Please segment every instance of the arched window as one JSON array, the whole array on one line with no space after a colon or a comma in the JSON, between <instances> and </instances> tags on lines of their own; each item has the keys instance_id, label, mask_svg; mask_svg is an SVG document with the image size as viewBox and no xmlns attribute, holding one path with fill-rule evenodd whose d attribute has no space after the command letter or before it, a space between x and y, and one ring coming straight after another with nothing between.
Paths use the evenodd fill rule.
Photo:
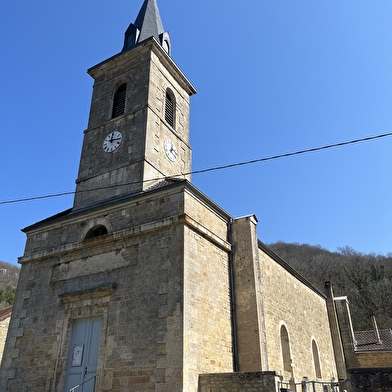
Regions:
<instances>
[{"instance_id":1,"label":"arched window","mask_svg":"<svg viewBox=\"0 0 392 392\"><path fill-rule=\"evenodd\" d=\"M168 124L172 127L174 128L175 116L175 99L173 94L168 90L166 93L165 104L165 119Z\"/></svg>"},{"instance_id":2,"label":"arched window","mask_svg":"<svg viewBox=\"0 0 392 392\"><path fill-rule=\"evenodd\" d=\"M171 54L171 44L170 37L168 33L169 32L165 32L161 34L160 34L159 38L162 46L163 48L170 57Z\"/></svg>"},{"instance_id":3,"label":"arched window","mask_svg":"<svg viewBox=\"0 0 392 392\"><path fill-rule=\"evenodd\" d=\"M168 41L169 40L163 40L162 45L163 49L169 54L170 54L170 45Z\"/></svg>"},{"instance_id":4,"label":"arched window","mask_svg":"<svg viewBox=\"0 0 392 392\"><path fill-rule=\"evenodd\" d=\"M114 95L113 103L112 118L122 115L125 111L126 91L126 87L128 86L124 83L124 84L120 85L116 91Z\"/></svg>"},{"instance_id":5,"label":"arched window","mask_svg":"<svg viewBox=\"0 0 392 392\"><path fill-rule=\"evenodd\" d=\"M315 370L316 378L320 379L322 378L320 361L318 348L316 343L314 339L312 341L312 350L314 366Z\"/></svg>"},{"instance_id":6,"label":"arched window","mask_svg":"<svg viewBox=\"0 0 392 392\"><path fill-rule=\"evenodd\" d=\"M108 231L106 227L102 225L98 225L90 229L87 233L85 237L85 239L89 239L101 236L108 234Z\"/></svg>"},{"instance_id":7,"label":"arched window","mask_svg":"<svg viewBox=\"0 0 392 392\"><path fill-rule=\"evenodd\" d=\"M283 363L283 367L285 371L290 372L292 371L291 362L291 356L289 339L288 332L285 326L283 324L280 331L281 345Z\"/></svg>"}]
</instances>

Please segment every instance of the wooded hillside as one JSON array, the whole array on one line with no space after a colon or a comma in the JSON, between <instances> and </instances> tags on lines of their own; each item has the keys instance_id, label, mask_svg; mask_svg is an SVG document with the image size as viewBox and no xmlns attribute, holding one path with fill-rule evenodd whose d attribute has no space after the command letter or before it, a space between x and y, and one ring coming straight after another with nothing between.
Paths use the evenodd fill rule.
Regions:
<instances>
[{"instance_id":1,"label":"wooded hillside","mask_svg":"<svg viewBox=\"0 0 392 392\"><path fill-rule=\"evenodd\" d=\"M8 286L16 287L18 282L19 274L20 270L17 266L6 263L7 262L0 261L0 289L4 289Z\"/></svg>"},{"instance_id":2,"label":"wooded hillside","mask_svg":"<svg viewBox=\"0 0 392 392\"><path fill-rule=\"evenodd\" d=\"M13 304L14 298L19 276L20 269L16 266L0 261L0 310L1 310Z\"/></svg>"},{"instance_id":3,"label":"wooded hillside","mask_svg":"<svg viewBox=\"0 0 392 392\"><path fill-rule=\"evenodd\" d=\"M305 244L293 244L282 242L267 245L322 292L324 293L324 284L327 280L332 282L335 296L347 296L350 306L354 331L372 330L371 316L375 315L379 329L387 329L392 328L392 254L385 255L365 254L357 252L349 247L340 248L337 252L331 252L319 246L313 246Z\"/></svg>"}]
</instances>

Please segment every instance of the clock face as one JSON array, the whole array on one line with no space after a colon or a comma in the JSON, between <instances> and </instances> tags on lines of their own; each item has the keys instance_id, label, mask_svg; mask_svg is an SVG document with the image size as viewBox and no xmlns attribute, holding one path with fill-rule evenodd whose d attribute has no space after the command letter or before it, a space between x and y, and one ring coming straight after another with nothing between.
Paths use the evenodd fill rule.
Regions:
<instances>
[{"instance_id":1,"label":"clock face","mask_svg":"<svg viewBox=\"0 0 392 392\"><path fill-rule=\"evenodd\" d=\"M178 153L176 148L174 144L171 140L167 139L164 143L164 147L165 153L169 160L173 162L177 159Z\"/></svg>"},{"instance_id":2,"label":"clock face","mask_svg":"<svg viewBox=\"0 0 392 392\"><path fill-rule=\"evenodd\" d=\"M117 131L114 131L109 134L108 134L104 140L103 145L103 150L108 153L115 151L120 145L122 141L122 136L121 132Z\"/></svg>"}]
</instances>

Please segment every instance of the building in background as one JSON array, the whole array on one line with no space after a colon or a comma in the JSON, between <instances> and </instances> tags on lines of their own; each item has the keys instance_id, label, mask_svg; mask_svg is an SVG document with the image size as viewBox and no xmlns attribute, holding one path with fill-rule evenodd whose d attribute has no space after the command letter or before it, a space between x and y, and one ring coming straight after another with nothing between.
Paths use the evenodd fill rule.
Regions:
<instances>
[{"instance_id":1,"label":"building in background","mask_svg":"<svg viewBox=\"0 0 392 392\"><path fill-rule=\"evenodd\" d=\"M349 381L348 387L353 391L392 391L392 330L379 330L375 319L373 316L373 330L354 332L352 325L349 304L347 297L334 297L333 293L332 284L328 282L326 286L328 308L332 311L330 313L331 327L337 322L338 332L333 338L338 368L346 369L346 376ZM336 329L331 328L332 332Z\"/></svg>"}]
</instances>

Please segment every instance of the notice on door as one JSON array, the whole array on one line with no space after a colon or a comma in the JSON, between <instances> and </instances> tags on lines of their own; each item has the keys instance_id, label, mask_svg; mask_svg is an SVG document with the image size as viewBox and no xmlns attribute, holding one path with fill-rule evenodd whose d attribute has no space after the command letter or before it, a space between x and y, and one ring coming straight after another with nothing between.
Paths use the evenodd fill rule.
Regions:
<instances>
[{"instance_id":1,"label":"notice on door","mask_svg":"<svg viewBox=\"0 0 392 392\"><path fill-rule=\"evenodd\" d=\"M73 345L73 350L71 366L81 366L82 362L83 352L84 345L83 344Z\"/></svg>"}]
</instances>

